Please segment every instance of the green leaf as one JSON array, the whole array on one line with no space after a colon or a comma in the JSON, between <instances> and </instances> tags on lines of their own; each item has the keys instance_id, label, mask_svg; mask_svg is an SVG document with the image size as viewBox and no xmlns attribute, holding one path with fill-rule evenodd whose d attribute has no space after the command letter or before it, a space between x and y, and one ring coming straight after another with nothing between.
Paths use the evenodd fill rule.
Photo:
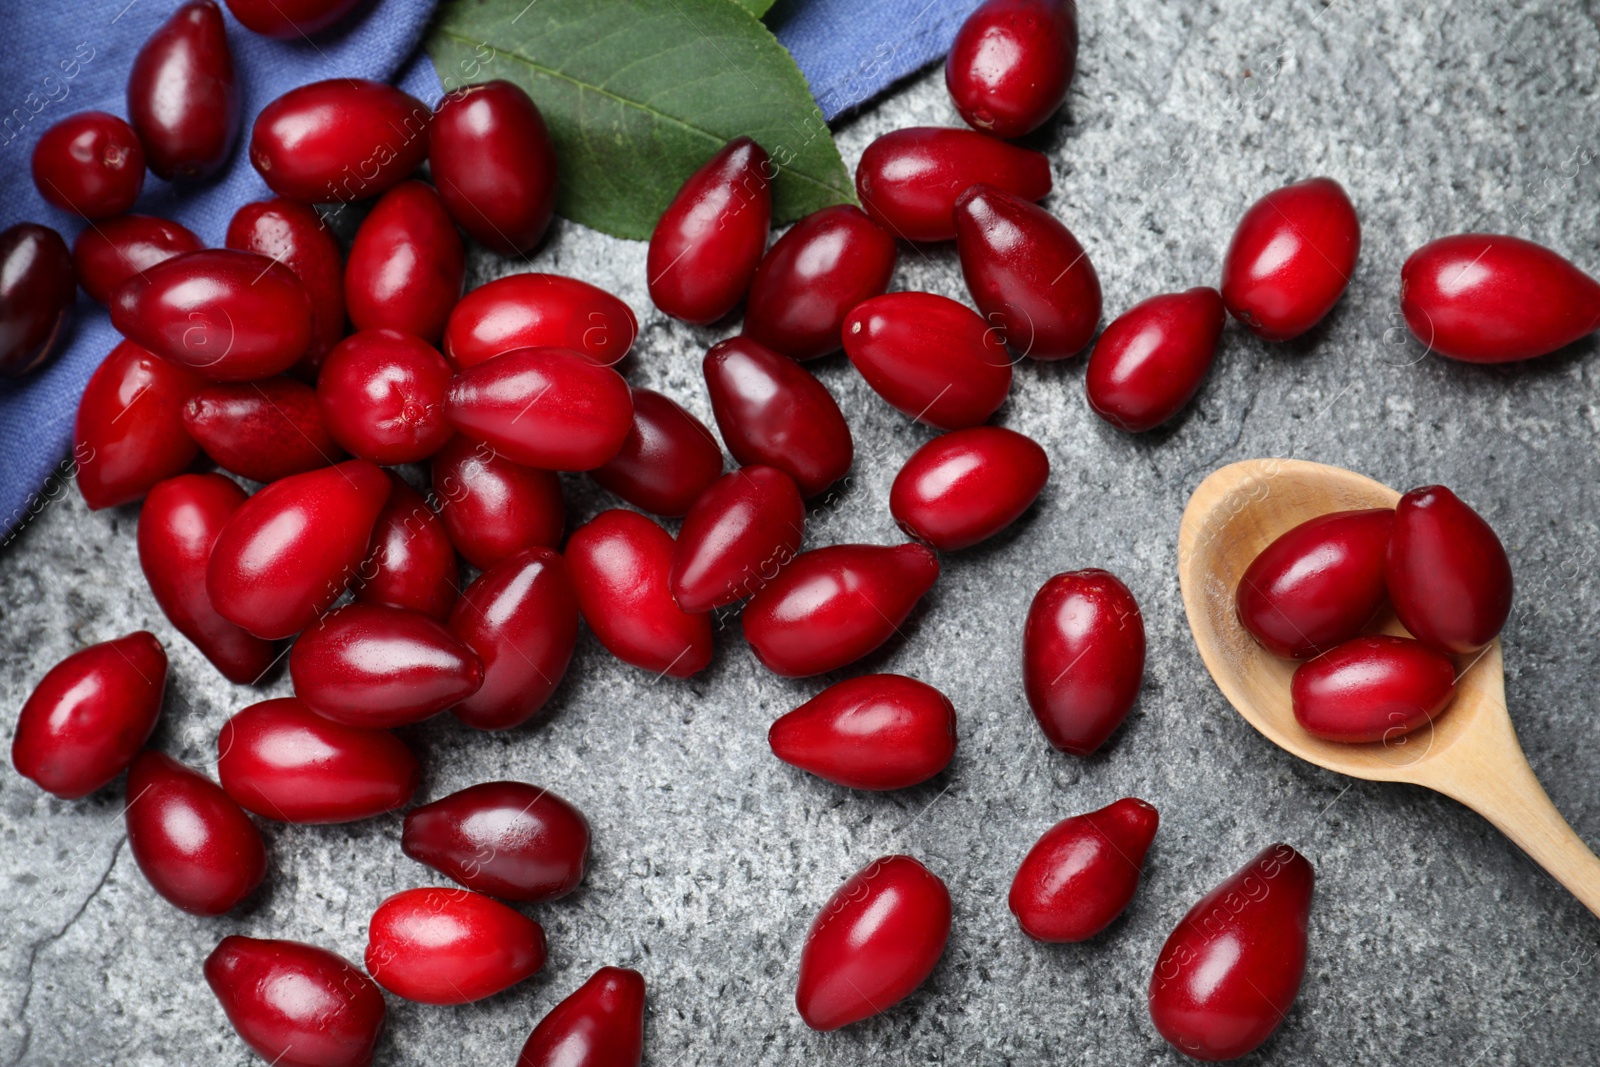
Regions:
<instances>
[{"instance_id":1,"label":"green leaf","mask_svg":"<svg viewBox=\"0 0 1600 1067\"><path fill-rule=\"evenodd\" d=\"M732 0L758 18L764 15L773 5L774 0Z\"/></svg>"},{"instance_id":2,"label":"green leaf","mask_svg":"<svg viewBox=\"0 0 1600 1067\"><path fill-rule=\"evenodd\" d=\"M751 12L729 0L447 0L427 46L445 87L502 78L523 86L540 106L558 150L561 188L557 209L568 218L618 237L645 239L684 180L734 136L750 135L768 151L779 171L774 186L774 224L785 223L824 206L854 201L853 187L825 121L793 59Z\"/></svg>"}]
</instances>

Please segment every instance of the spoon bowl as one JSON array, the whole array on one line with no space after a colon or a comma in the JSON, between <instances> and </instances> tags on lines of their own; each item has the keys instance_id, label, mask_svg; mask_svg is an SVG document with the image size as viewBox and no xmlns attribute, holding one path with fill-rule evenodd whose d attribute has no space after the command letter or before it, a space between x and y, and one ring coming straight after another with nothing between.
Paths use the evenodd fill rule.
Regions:
<instances>
[{"instance_id":1,"label":"spoon bowl","mask_svg":"<svg viewBox=\"0 0 1600 1067\"><path fill-rule=\"evenodd\" d=\"M1388 486L1341 468L1289 459L1260 459L1232 464L1209 475L1193 493L1183 515L1178 548L1180 586L1188 620L1203 661L1225 697L1251 725L1280 748L1326 769L1362 779L1414 783L1449 795L1487 817L1593 912L1600 916L1600 861L1568 826L1542 789L1521 750L1506 706L1500 640L1470 656L1457 658L1457 692L1449 707L1433 722L1414 731L1365 744L1330 743L1307 732L1295 721L1290 698L1290 680L1299 662L1274 656L1259 645L1238 620L1234 593L1246 568L1274 539L1304 521L1336 511L1395 506L1401 495ZM1385 633L1410 636L1391 616L1382 628Z\"/></svg>"}]
</instances>

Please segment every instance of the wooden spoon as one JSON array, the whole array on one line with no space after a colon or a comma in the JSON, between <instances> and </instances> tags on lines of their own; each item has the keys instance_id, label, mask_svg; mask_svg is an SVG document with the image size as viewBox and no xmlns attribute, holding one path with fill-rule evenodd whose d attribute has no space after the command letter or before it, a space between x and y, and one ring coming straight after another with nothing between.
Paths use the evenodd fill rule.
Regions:
<instances>
[{"instance_id":1,"label":"wooden spoon","mask_svg":"<svg viewBox=\"0 0 1600 1067\"><path fill-rule=\"evenodd\" d=\"M1297 662L1276 657L1260 647L1237 620L1234 590L1248 564L1279 535L1310 518L1341 510L1395 506L1400 494L1380 483L1340 468L1297 460L1265 459L1235 463L1213 473L1198 486L1184 511L1178 544L1180 584L1188 620L1202 658L1224 695L1252 726L1281 748L1326 769L1363 779L1413 783L1451 796L1486 817L1593 912L1600 916L1600 860L1565 822L1544 791L1519 746L1505 702L1501 647L1498 639L1474 657L1458 658L1457 695L1436 722L1404 737L1363 745L1323 741L1300 728L1291 710L1290 679ZM1407 635L1396 622L1386 632Z\"/></svg>"}]
</instances>

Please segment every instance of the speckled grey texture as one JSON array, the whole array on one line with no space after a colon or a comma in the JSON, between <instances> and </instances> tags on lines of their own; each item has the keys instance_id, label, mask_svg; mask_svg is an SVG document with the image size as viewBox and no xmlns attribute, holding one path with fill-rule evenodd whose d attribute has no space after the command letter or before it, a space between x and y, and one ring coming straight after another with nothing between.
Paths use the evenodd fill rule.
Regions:
<instances>
[{"instance_id":1,"label":"speckled grey texture","mask_svg":"<svg viewBox=\"0 0 1600 1067\"><path fill-rule=\"evenodd\" d=\"M404 731L426 758L423 799L499 776L542 783L581 806L595 827L592 870L575 898L527 910L548 929L552 960L534 980L476 1006L434 1009L391 999L387 1064L510 1064L532 1024L600 965L628 964L648 978L647 1064L1177 1064L1148 1021L1143 990L1162 938L1195 899L1271 840L1292 842L1318 867L1309 973L1289 1020L1251 1063L1436 1065L1589 1064L1599 1059L1597 921L1476 815L1420 789L1345 781L1276 751L1227 706L1202 667L1184 623L1174 565L1178 516L1191 489L1216 465L1250 456L1293 456L1348 466L1399 487L1440 480L1474 503L1506 540L1519 583L1517 611L1505 634L1509 702L1531 762L1580 835L1600 843L1600 733L1593 680L1599 670L1600 356L1592 342L1530 365L1476 369L1428 357L1398 329L1397 272L1407 252L1431 237L1475 228L1526 235L1599 269L1600 33L1582 5L1375 2L1085 3L1080 69L1067 116L1044 139L1057 173L1050 204L1084 243L1101 274L1108 316L1153 293L1215 282L1232 223L1253 198L1296 177L1328 173L1348 187L1364 222L1362 259L1349 293L1325 325L1297 343L1269 347L1232 328L1198 402L1169 429L1131 439L1097 421L1082 400L1082 364L1023 366L999 421L1043 442L1054 468L1040 505L994 543L945 558L945 574L899 640L859 666L914 674L947 692L959 710L961 745L952 769L921 788L885 795L850 794L778 763L764 745L767 724L823 685L769 677L730 626L711 669L689 682L661 682L612 660L587 634L543 724L501 735L471 732L448 718ZM306 939L360 960L367 916L389 892L441 880L400 854L398 817L333 828L264 827L273 861L267 887L238 914L211 920L181 915L150 891L124 846L120 784L78 803L51 800L7 768L0 790L0 1064L244 1064L251 1061L199 977L203 956L227 932ZM0 560L0 685L7 736L25 694L49 666L78 646L148 626L170 645L173 680L157 745L191 762L208 763L219 723L258 694L223 683L161 617L137 573L131 507L89 515L69 482ZM808 1032L791 1005L798 951L813 914L849 873L890 851L917 855L950 884L957 918L945 958L924 988L885 1016L828 1036ZM1093 564L1119 573L1143 605L1151 653L1140 705L1103 753L1082 761L1049 750L1020 697L1021 615L1049 574ZM1003 901L1012 871L1037 835L1058 818L1131 794L1154 801L1164 816L1141 890L1125 917L1084 946L1038 947L1020 935ZM709 417L698 357L724 330L691 330L647 309L643 248L564 225L533 263L609 286L642 313L631 376ZM857 433L858 466L842 503L813 521L812 543L897 540L885 501L897 465L931 433L890 411L838 356L817 366ZM928 72L838 128L847 164L881 131L957 120L937 72ZM952 249L904 253L896 285L964 297ZM575 522L612 503L580 479L567 479ZM511 268L479 257L479 279Z\"/></svg>"}]
</instances>

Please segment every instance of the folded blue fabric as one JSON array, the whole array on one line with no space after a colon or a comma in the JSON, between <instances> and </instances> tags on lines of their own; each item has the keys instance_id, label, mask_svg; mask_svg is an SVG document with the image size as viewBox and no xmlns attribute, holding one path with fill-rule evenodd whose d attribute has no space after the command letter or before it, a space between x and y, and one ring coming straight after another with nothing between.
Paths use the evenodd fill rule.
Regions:
<instances>
[{"instance_id":1,"label":"folded blue fabric","mask_svg":"<svg viewBox=\"0 0 1600 1067\"><path fill-rule=\"evenodd\" d=\"M31 181L30 156L39 136L53 123L76 111L101 110L124 116L126 76L139 47L176 6L173 0L93 0L91 4L33 3L12 5L0 43L0 67L11 75L0 97L0 230L25 219L52 226L70 243L83 227L82 221L43 202ZM150 175L135 211L175 219L196 233L207 246L221 246L228 222L241 204L273 195L244 157L251 124L260 108L290 88L329 77L350 76L393 81L431 106L442 93L438 76L418 47L437 0L371 0L359 14L313 40L280 42L256 36L225 16L243 94L245 120L233 164L212 183L174 186ZM945 53L961 21L979 0L784 0L768 14L768 24L794 56L828 118L832 118ZM119 339L104 309L81 293L62 355L49 367L22 382L0 381L0 533L11 532L66 487L72 429L79 398L90 375Z\"/></svg>"},{"instance_id":2,"label":"folded blue fabric","mask_svg":"<svg viewBox=\"0 0 1600 1067\"><path fill-rule=\"evenodd\" d=\"M981 0L780 0L767 14L766 22L796 60L826 118L830 120L874 96L894 82L945 55L961 23Z\"/></svg>"}]
</instances>

